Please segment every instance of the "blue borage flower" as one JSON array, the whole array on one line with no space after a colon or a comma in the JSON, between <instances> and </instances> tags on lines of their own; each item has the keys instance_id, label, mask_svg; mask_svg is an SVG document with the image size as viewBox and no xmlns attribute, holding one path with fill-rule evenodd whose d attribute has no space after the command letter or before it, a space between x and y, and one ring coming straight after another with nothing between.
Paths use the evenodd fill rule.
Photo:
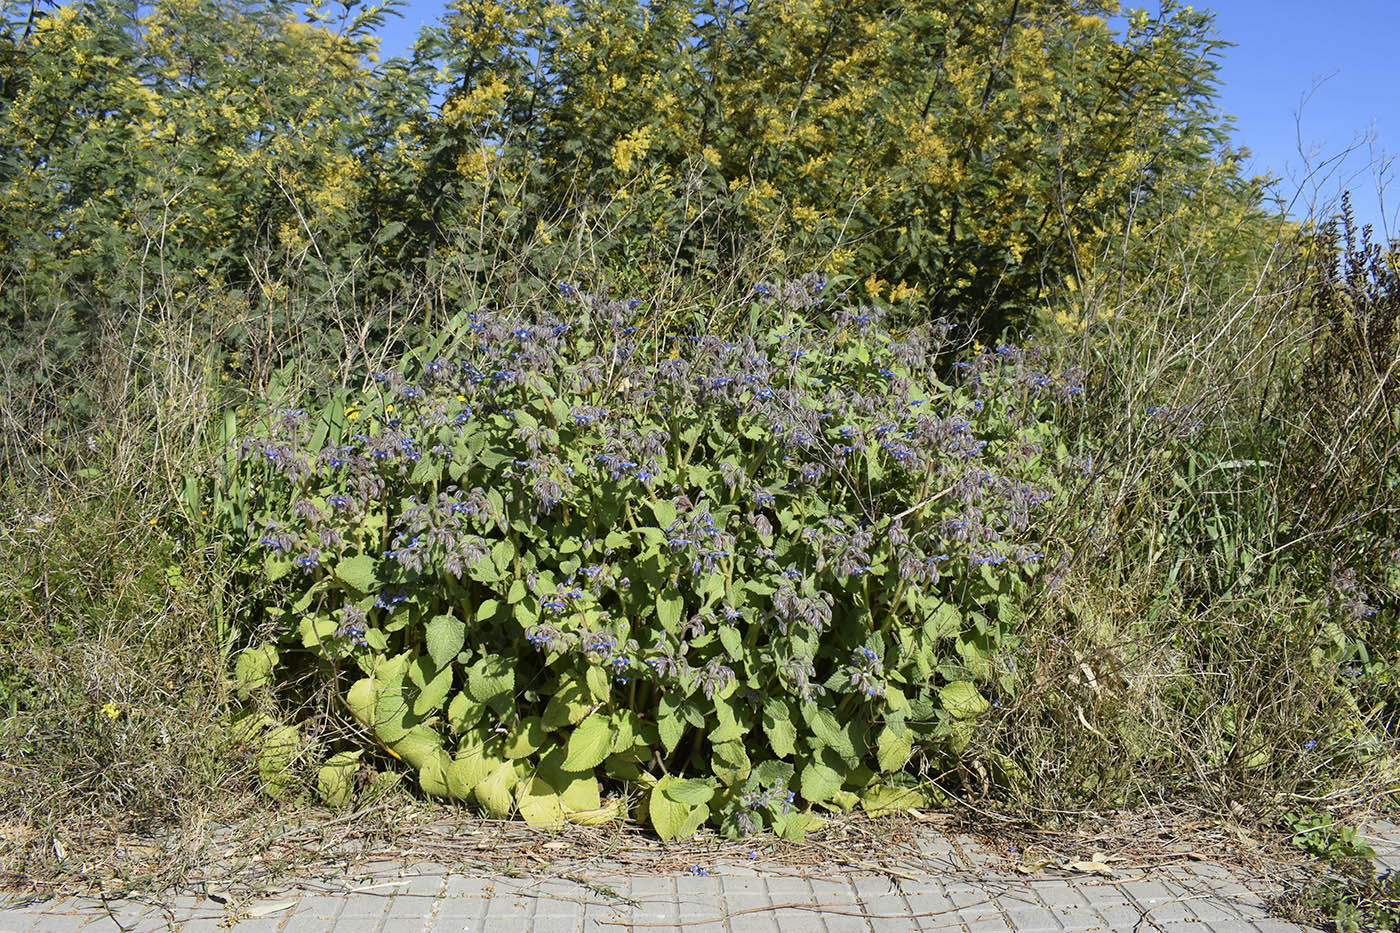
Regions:
<instances>
[{"instance_id":1,"label":"blue borage flower","mask_svg":"<svg viewBox=\"0 0 1400 933\"><path fill-rule=\"evenodd\" d=\"M373 604L374 608L386 610L391 613L408 600L407 591L400 589L390 593L382 592L375 595Z\"/></svg>"},{"instance_id":2,"label":"blue borage flower","mask_svg":"<svg viewBox=\"0 0 1400 933\"><path fill-rule=\"evenodd\" d=\"M342 638L361 646L367 645L366 637L367 625L367 616L364 611L352 605L342 607L339 614L340 620L335 633L336 637Z\"/></svg>"}]
</instances>

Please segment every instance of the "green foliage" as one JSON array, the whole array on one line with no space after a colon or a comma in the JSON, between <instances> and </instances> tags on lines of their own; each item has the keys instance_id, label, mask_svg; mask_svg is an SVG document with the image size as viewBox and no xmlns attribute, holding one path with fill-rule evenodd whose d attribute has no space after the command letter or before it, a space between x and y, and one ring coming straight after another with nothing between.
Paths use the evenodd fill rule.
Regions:
<instances>
[{"instance_id":1,"label":"green foliage","mask_svg":"<svg viewBox=\"0 0 1400 933\"><path fill-rule=\"evenodd\" d=\"M1400 926L1400 875L1393 871L1373 873L1368 867L1365 872L1328 876L1308 886L1298 898L1304 907L1320 913L1330 927L1340 933L1358 933L1375 930L1393 930Z\"/></svg>"},{"instance_id":2,"label":"green foliage","mask_svg":"<svg viewBox=\"0 0 1400 933\"><path fill-rule=\"evenodd\" d=\"M1373 859L1376 853L1373 848L1360 837L1355 827L1339 822L1331 816L1314 812L1291 814L1284 820L1294 834L1292 838L1293 845L1317 858L1330 861L1340 859Z\"/></svg>"},{"instance_id":3,"label":"green foliage","mask_svg":"<svg viewBox=\"0 0 1400 933\"><path fill-rule=\"evenodd\" d=\"M536 0L468 0L422 35L411 59L376 62L374 32L395 4L348 7L344 17L284 0L167 0L139 9L113 0L88 0L47 10L34 3L7 3L0 29L0 265L0 324L43 339L46 362L71 365L73 352L104 333L130 334L154 301L185 303L184 315L210 315L199 303L221 291L222 342L238 339L248 310L278 316L309 293L321 323L343 325L348 303L398 293L427 277L442 289L428 304L460 296L472 281L528 288L575 264L625 284L727 279L739 259L759 253L773 269L825 268L927 315L983 320L990 335L1025 321L1049 289L1101 280L1096 270L1148 264L1154 246L1122 231L1156 230L1176 216L1210 217L1216 234L1257 217L1258 190L1240 181L1213 98L1217 40L1208 14L1167 2L1158 16L1133 15L1121 36L1107 26L1112 3L942 0L916 8L761 0L738 9L700 0L643 5L621 0L567 6Z\"/></svg>"},{"instance_id":4,"label":"green foliage","mask_svg":"<svg viewBox=\"0 0 1400 933\"><path fill-rule=\"evenodd\" d=\"M659 274L676 262L721 269L745 243L774 234L773 260L866 279L866 288L987 322L994 334L1035 307L1045 287L1094 279L1096 266L1143 260L1140 241L1116 236L1124 228L1148 230L1181 213L1247 214L1259 195L1239 181L1212 98L1218 41L1208 14L1167 2L1157 17L1135 13L1120 37L1105 21L1117 5L1095 2L938 2L919 5L751 2L739 9L703 0L642 5L620 0L573 5L477 0L454 8L419 44L451 77L446 101L426 131L435 155L430 170L483 193L461 205L475 218L478 200L521 191L526 214L576 231L590 212L604 215L617 234L603 249L634 241L674 245L644 262L643 274Z\"/></svg>"},{"instance_id":5,"label":"green foliage","mask_svg":"<svg viewBox=\"0 0 1400 933\"><path fill-rule=\"evenodd\" d=\"M320 409L271 411L266 433L243 440L234 482L249 503L247 568L280 626L278 675L294 656L343 686L346 706L383 748L417 772L423 790L547 825L601 808L601 781L644 789L643 810L664 839L687 835L707 821L732 834L767 827L798 836L809 824L791 814L810 805L890 807L913 777L909 762L945 768L974 753L968 743L992 696L1014 696L1017 668L1002 658L1019 640L1013 601L1039 562L1038 518L1059 487L1060 456L1045 418L1078 391L1041 371L1034 353L1004 346L958 364L951 384L938 374L945 325L895 336L876 329L874 310L823 305L818 281L761 288L753 319L779 318L779 328L734 341L700 330L639 344L630 306L562 288L572 316L471 314L460 359L413 353L398 369L377 373L366 391L338 394ZM240 677L263 674L268 648L240 659Z\"/></svg>"},{"instance_id":6,"label":"green foliage","mask_svg":"<svg viewBox=\"0 0 1400 933\"><path fill-rule=\"evenodd\" d=\"M1325 871L1293 896L1298 903L1314 915L1321 914L1331 928L1341 933L1394 929L1400 921L1400 878L1392 871L1376 872L1374 864L1376 852L1359 834L1356 828L1339 821L1329 815L1310 811L1286 816L1285 822L1293 832L1292 843L1325 864Z\"/></svg>"}]
</instances>

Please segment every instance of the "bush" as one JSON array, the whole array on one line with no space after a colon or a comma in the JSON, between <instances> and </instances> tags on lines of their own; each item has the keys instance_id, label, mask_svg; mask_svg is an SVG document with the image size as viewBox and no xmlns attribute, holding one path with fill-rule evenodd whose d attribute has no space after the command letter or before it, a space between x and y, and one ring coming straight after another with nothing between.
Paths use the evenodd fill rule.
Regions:
<instances>
[{"instance_id":1,"label":"bush","mask_svg":"<svg viewBox=\"0 0 1400 933\"><path fill-rule=\"evenodd\" d=\"M316 411L280 410L240 446L223 513L237 533L246 529L247 570L261 581L279 652L256 648L239 673L253 681L281 666L311 665L343 690L343 702L378 745L416 770L426 793L476 802L493 817L517 811L533 823L611 818L598 779L645 791L640 812L664 839L688 834L707 821L734 835L769 826L795 837L809 824L808 806L885 808L917 801L915 770L952 768L966 752L979 716L1018 687L1016 593L1036 578L1046 506L1058 494L1062 461L1048 417L1079 388L1040 371L1036 353L1003 346L939 370L951 348L944 324L896 336L879 329L876 311L833 305L827 326L819 281L812 277L778 288L759 286L745 336L729 339L717 328L648 339L633 325L634 302L601 300L562 285L570 316L465 313L464 355L450 362L429 348Z\"/></svg>"}]
</instances>

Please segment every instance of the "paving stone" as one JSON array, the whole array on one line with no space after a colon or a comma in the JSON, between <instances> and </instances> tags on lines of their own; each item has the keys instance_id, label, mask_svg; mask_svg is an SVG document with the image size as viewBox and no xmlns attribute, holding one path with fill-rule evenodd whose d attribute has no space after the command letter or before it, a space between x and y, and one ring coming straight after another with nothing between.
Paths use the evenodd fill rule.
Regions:
<instances>
[{"instance_id":1,"label":"paving stone","mask_svg":"<svg viewBox=\"0 0 1400 933\"><path fill-rule=\"evenodd\" d=\"M951 840L942 834L929 832L917 834L915 841L916 849L927 859L947 862L951 864L957 859L957 852Z\"/></svg>"},{"instance_id":2,"label":"paving stone","mask_svg":"<svg viewBox=\"0 0 1400 933\"><path fill-rule=\"evenodd\" d=\"M334 928L337 933L381 933L384 922L383 916L369 916L344 914L336 923Z\"/></svg>"},{"instance_id":3,"label":"paving stone","mask_svg":"<svg viewBox=\"0 0 1400 933\"><path fill-rule=\"evenodd\" d=\"M1014 898L1001 898L999 903L1003 916L1012 928L1020 933L1044 933L1044 931L1061 931L1063 927L1056 912L1042 904L1024 901Z\"/></svg>"},{"instance_id":4,"label":"paving stone","mask_svg":"<svg viewBox=\"0 0 1400 933\"><path fill-rule=\"evenodd\" d=\"M426 928L423 920L409 917L386 917L380 929L381 933L423 933Z\"/></svg>"},{"instance_id":5,"label":"paving stone","mask_svg":"<svg viewBox=\"0 0 1400 933\"><path fill-rule=\"evenodd\" d=\"M401 893L391 899L388 906L387 917L391 919L412 918L420 919L428 915L439 898L435 895L416 895L409 893Z\"/></svg>"},{"instance_id":6,"label":"paving stone","mask_svg":"<svg viewBox=\"0 0 1400 933\"><path fill-rule=\"evenodd\" d=\"M1243 921L1259 915L1258 911L1249 910L1232 899L1226 898L1201 898L1190 902L1190 909L1196 919L1213 925L1226 923L1232 921Z\"/></svg>"},{"instance_id":7,"label":"paving stone","mask_svg":"<svg viewBox=\"0 0 1400 933\"><path fill-rule=\"evenodd\" d=\"M1376 853L1375 861L1379 869L1392 871L1400 870L1400 826L1388 820L1374 820L1361 826L1361 833L1364 839L1371 844Z\"/></svg>"},{"instance_id":8,"label":"paving stone","mask_svg":"<svg viewBox=\"0 0 1400 933\"><path fill-rule=\"evenodd\" d=\"M947 886L948 897L958 909L958 916L971 933L996 933L1010 929L997 904L994 893L986 889L959 884Z\"/></svg>"},{"instance_id":9,"label":"paving stone","mask_svg":"<svg viewBox=\"0 0 1400 933\"><path fill-rule=\"evenodd\" d=\"M1191 909L1191 901L1200 895L1192 895L1159 882L1131 882L1123 886L1152 921L1161 924L1196 920L1195 916Z\"/></svg>"},{"instance_id":10,"label":"paving stone","mask_svg":"<svg viewBox=\"0 0 1400 933\"><path fill-rule=\"evenodd\" d=\"M281 928L282 933L331 933L338 928L334 920L322 917L305 916L289 918Z\"/></svg>"},{"instance_id":11,"label":"paving stone","mask_svg":"<svg viewBox=\"0 0 1400 933\"><path fill-rule=\"evenodd\" d=\"M765 893L732 893L726 888L724 903L725 912L730 918L723 928L726 933L779 933L778 912L769 909L772 905L771 899ZM717 926L708 925L698 928L707 933L721 928ZM796 915L799 911L787 911L786 913ZM807 933L812 933L816 928L809 927Z\"/></svg>"},{"instance_id":12,"label":"paving stone","mask_svg":"<svg viewBox=\"0 0 1400 933\"><path fill-rule=\"evenodd\" d=\"M1300 933L1301 927L1265 918L1261 897L1222 866L1204 862L1175 864L1133 879L1005 877L984 853L968 853L967 863L982 866L977 877L962 869L949 841L928 833L920 848L946 860L926 859L924 876L896 885L879 874L796 875L763 860L710 861L711 875L631 875L609 863L590 866L587 876L598 889L612 889L639 902L635 906L587 885L557 878L513 878L451 874L442 865L378 866L378 875L355 881L337 878L301 895L291 892L261 902L298 899L292 910L238 923L240 933L456 933L535 930L551 933L600 933L632 929L637 933L685 930L703 933L896 933L922 931L945 933L1092 933L1138 929L1195 933ZM30 903L11 901L0 904L0 933L62 933L110 926L111 918L98 902L73 900ZM183 933L217 933L224 912L209 901L183 896L162 906L130 902L111 905L116 919L136 933L177 928Z\"/></svg>"},{"instance_id":13,"label":"paving stone","mask_svg":"<svg viewBox=\"0 0 1400 933\"><path fill-rule=\"evenodd\" d=\"M49 914L34 918L27 930L33 933L70 933L87 924L90 918L81 916Z\"/></svg>"},{"instance_id":14,"label":"paving stone","mask_svg":"<svg viewBox=\"0 0 1400 933\"><path fill-rule=\"evenodd\" d=\"M1136 929L1153 930L1150 924L1142 923L1143 911L1130 897L1115 888L1105 893L1101 888L1095 890L1080 911L1062 921L1066 930L1083 931L1090 933Z\"/></svg>"}]
</instances>

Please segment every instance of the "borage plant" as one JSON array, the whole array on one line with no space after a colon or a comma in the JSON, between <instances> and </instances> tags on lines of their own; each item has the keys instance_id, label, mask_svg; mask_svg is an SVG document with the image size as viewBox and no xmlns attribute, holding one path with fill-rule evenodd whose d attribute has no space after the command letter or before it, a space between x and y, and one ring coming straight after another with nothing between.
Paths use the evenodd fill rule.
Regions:
<instances>
[{"instance_id":1,"label":"borage plant","mask_svg":"<svg viewBox=\"0 0 1400 933\"><path fill-rule=\"evenodd\" d=\"M623 805L603 790L638 790L638 815L669 840L711 823L732 836L769 827L794 838L812 824L812 806L880 810L918 802L918 775L956 766L994 697L1016 691L1017 593L1044 560L1039 530L1065 453L1057 448L1049 414L1080 388L1040 370L1035 352L1002 346L948 366L948 326L934 324L897 337L880 329L874 309L823 308L818 280L756 290L754 318L784 322L761 336L732 339L698 331L644 344L630 302L601 300L563 286L562 307L527 319L472 313L461 358L417 360L375 376L365 392L332 400L320 414L281 410L238 449L237 485L249 496L249 544L273 614L285 622L282 657L299 644L341 688L347 707L380 746L416 770L422 790L544 825L616 818Z\"/></svg>"}]
</instances>

